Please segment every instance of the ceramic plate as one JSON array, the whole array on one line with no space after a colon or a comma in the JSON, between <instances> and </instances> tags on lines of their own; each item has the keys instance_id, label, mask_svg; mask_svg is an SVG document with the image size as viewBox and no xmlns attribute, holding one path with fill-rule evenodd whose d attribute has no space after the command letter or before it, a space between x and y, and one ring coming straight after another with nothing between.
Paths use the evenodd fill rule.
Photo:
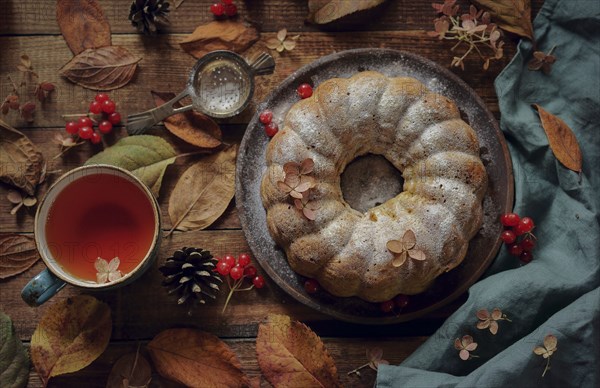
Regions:
<instances>
[{"instance_id":1,"label":"ceramic plate","mask_svg":"<svg viewBox=\"0 0 600 388\"><path fill-rule=\"evenodd\" d=\"M242 227L249 245L257 260L275 283L297 300L321 312L345 321L367 324L386 324L402 322L419 317L450 302L462 294L478 279L493 260L501 244L499 237L502 229L498 221L499 215L510 210L513 203L513 177L509 153L503 136L496 121L483 102L471 88L455 75L433 62L414 54L386 49L359 49L341 52L326 56L298 70L281 83L259 106L244 135L238 155L236 175L236 201ZM430 89L455 101L465 119L474 129L478 135L480 143L480 154L488 173L489 183L484 203L484 221L481 229L471 242L466 257L461 265L437 278L432 287L423 293L411 297L409 306L397 313L387 314L380 311L378 304L369 303L357 298L340 298L323 291L313 295L305 293L303 285L305 278L295 273L290 267L283 252L272 239L267 228L266 213L261 201L260 186L263 174L266 169L265 153L269 138L265 135L263 126L258 119L259 113L265 109L274 111L274 119L281 125L287 111L298 99L295 88L300 84L306 82L316 87L325 80L335 77L349 77L358 72L366 70L378 71L388 76L408 76L416 78Z\"/></svg>"}]
</instances>

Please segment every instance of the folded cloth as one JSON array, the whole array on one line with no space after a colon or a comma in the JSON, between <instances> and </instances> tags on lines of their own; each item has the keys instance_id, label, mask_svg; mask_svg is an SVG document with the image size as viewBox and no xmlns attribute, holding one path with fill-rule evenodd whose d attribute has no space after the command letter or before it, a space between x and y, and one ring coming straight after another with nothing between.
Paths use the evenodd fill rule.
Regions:
<instances>
[{"instance_id":1,"label":"folded cloth","mask_svg":"<svg viewBox=\"0 0 600 388\"><path fill-rule=\"evenodd\" d=\"M509 144L515 176L515 213L533 218L538 244L533 251L534 261L523 266L503 248L483 279L470 288L468 300L415 352L399 366L380 365L377 377L377 387L487 387L512 386L600 387L600 183L600 13L600 2L596 0L546 0L534 23L538 49L547 53L553 46L556 60L549 75L526 68L533 54L532 43L521 41L516 56L495 81L501 112L501 127ZM536 111L530 105L534 103L562 118L576 134L583 156L583 172L581 177L563 166L554 156ZM497 334L476 327L478 310L499 308L512 322L500 320ZM471 353L479 357L463 361L454 346L454 340L470 334L478 345ZM542 346L547 334L557 337L557 350L550 356L550 368L542 378L547 360L532 351L537 346Z\"/></svg>"}]
</instances>

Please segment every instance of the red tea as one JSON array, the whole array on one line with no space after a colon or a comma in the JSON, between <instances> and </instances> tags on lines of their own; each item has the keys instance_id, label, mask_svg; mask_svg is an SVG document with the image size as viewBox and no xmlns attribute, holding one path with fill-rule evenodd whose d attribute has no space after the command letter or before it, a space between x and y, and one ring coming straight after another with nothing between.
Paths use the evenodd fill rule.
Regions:
<instances>
[{"instance_id":1,"label":"red tea","mask_svg":"<svg viewBox=\"0 0 600 388\"><path fill-rule=\"evenodd\" d=\"M96 281L96 269L94 265L98 256L109 262L115 257L119 257L120 261L119 269L123 275L129 273L141 262L148 252L154 237L155 223L153 206L143 191L133 183L122 177L109 174L95 174L79 178L66 186L56 198L49 211L45 229L47 244L51 254L65 271L80 279Z\"/></svg>"}]
</instances>

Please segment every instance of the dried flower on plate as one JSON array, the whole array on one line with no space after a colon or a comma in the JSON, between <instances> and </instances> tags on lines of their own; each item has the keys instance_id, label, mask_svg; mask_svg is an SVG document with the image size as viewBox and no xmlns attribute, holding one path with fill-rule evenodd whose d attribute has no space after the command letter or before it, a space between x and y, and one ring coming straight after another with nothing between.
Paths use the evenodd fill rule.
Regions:
<instances>
[{"instance_id":1,"label":"dried flower on plate","mask_svg":"<svg viewBox=\"0 0 600 388\"><path fill-rule=\"evenodd\" d=\"M416 244L416 237L413 231L409 229L404 234L401 240L391 240L387 242L386 246L388 250L394 254L394 258L391 264L395 267L400 267L406 262L409 257L415 260L422 261L426 259L426 255L422 250L415 248Z\"/></svg>"},{"instance_id":2,"label":"dried flower on plate","mask_svg":"<svg viewBox=\"0 0 600 388\"><path fill-rule=\"evenodd\" d=\"M277 183L279 190L287 194L296 199L301 199L308 194L309 190L314 187L316 183L314 178L308 175L314 170L314 163L312 159L308 158L299 163L293 162L289 162L284 165L283 168L285 175L284 181L278 181Z\"/></svg>"},{"instance_id":3,"label":"dried flower on plate","mask_svg":"<svg viewBox=\"0 0 600 388\"><path fill-rule=\"evenodd\" d=\"M296 41L299 39L300 35L296 35L287 39L287 29L283 28L285 29L278 31L276 38L271 38L266 41L266 44L269 49L274 50L278 52L282 52L286 50L289 51L293 50L296 46Z\"/></svg>"},{"instance_id":4,"label":"dried flower on plate","mask_svg":"<svg viewBox=\"0 0 600 388\"><path fill-rule=\"evenodd\" d=\"M315 203L308 200L308 196L305 196L300 199L294 199L294 204L297 209L301 210L303 214L307 219L311 220L315 220L316 216L316 211L318 210L318 206Z\"/></svg>"},{"instance_id":5,"label":"dried flower on plate","mask_svg":"<svg viewBox=\"0 0 600 388\"><path fill-rule=\"evenodd\" d=\"M540 70L541 69L544 74L548 74L551 72L552 66L556 62L556 57L552 54L555 48L553 46L547 54L541 51L535 51L533 54L534 58L531 59L528 63L528 69L534 71Z\"/></svg>"},{"instance_id":6,"label":"dried flower on plate","mask_svg":"<svg viewBox=\"0 0 600 388\"><path fill-rule=\"evenodd\" d=\"M478 343L474 342L472 336L466 335L461 338L463 339L456 338L454 342L454 346L456 350L459 350L459 357L463 360L468 360L472 358L478 357L479 356L469 353L477 349Z\"/></svg>"},{"instance_id":7,"label":"dried flower on plate","mask_svg":"<svg viewBox=\"0 0 600 388\"><path fill-rule=\"evenodd\" d=\"M549 334L544 337L543 346L536 346L532 351L537 355L541 355L547 362L544 370L541 377L544 377L546 373L550 368L550 357L556 352L557 348L557 338L553 335Z\"/></svg>"},{"instance_id":8,"label":"dried flower on plate","mask_svg":"<svg viewBox=\"0 0 600 388\"><path fill-rule=\"evenodd\" d=\"M494 336L498 331L498 320L505 320L509 322L513 322L498 308L494 308L491 314L490 314L487 309L482 309L478 311L476 315L479 320L477 324L477 328L482 330L489 328L489 330Z\"/></svg>"}]
</instances>

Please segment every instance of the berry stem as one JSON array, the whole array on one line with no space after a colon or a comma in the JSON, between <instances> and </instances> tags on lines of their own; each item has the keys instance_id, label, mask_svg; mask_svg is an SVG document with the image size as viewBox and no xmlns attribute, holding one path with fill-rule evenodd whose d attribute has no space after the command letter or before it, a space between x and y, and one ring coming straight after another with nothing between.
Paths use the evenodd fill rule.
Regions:
<instances>
[{"instance_id":1,"label":"berry stem","mask_svg":"<svg viewBox=\"0 0 600 388\"><path fill-rule=\"evenodd\" d=\"M222 308L222 313L224 313L234 292L239 291L246 291L246 289L242 290L239 289L240 286L244 279L244 277L242 277L234 282L233 287L231 284L230 279L231 278L227 277L227 284L230 290L226 299L223 309ZM253 286L249 288L251 289Z\"/></svg>"},{"instance_id":2,"label":"berry stem","mask_svg":"<svg viewBox=\"0 0 600 388\"><path fill-rule=\"evenodd\" d=\"M53 157L53 160L58 158L69 150L73 148L82 144L84 144L84 142L78 142L80 143L75 143L74 145L67 147L62 146L63 149L57 155Z\"/></svg>"},{"instance_id":3,"label":"berry stem","mask_svg":"<svg viewBox=\"0 0 600 388\"><path fill-rule=\"evenodd\" d=\"M360 376L359 371L360 370L370 365L368 364L370 363L365 363L367 364L362 365L347 373L347 375L350 375L354 373Z\"/></svg>"}]
</instances>

